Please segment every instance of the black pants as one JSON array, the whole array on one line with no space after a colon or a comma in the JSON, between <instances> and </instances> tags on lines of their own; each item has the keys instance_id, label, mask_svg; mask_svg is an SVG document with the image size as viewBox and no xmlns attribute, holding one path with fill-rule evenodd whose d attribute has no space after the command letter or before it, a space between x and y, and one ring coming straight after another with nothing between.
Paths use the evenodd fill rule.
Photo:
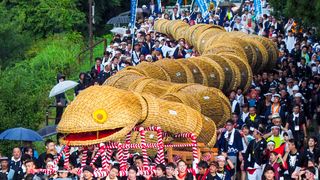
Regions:
<instances>
[{"instance_id":1,"label":"black pants","mask_svg":"<svg viewBox=\"0 0 320 180\"><path fill-rule=\"evenodd\" d=\"M63 113L64 107L62 106L57 106L56 108L56 112L55 125L57 125L60 121Z\"/></svg>"}]
</instances>

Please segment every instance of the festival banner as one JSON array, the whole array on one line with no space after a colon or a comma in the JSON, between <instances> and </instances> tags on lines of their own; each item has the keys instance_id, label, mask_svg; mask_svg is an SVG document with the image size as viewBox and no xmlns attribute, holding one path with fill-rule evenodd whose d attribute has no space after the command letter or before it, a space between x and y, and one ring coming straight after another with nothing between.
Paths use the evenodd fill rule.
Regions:
<instances>
[{"instance_id":1,"label":"festival banner","mask_svg":"<svg viewBox=\"0 0 320 180\"><path fill-rule=\"evenodd\" d=\"M207 0L195 0L196 4L198 5L200 10L202 14L202 17L205 18L209 15L208 7L208 3Z\"/></svg>"},{"instance_id":2,"label":"festival banner","mask_svg":"<svg viewBox=\"0 0 320 180\"><path fill-rule=\"evenodd\" d=\"M262 9L261 0L254 0L254 4L255 16L257 20L262 14Z\"/></svg>"},{"instance_id":3,"label":"festival banner","mask_svg":"<svg viewBox=\"0 0 320 180\"><path fill-rule=\"evenodd\" d=\"M262 14L262 5L261 0L257 0L258 2L258 10L260 17Z\"/></svg>"},{"instance_id":4,"label":"festival banner","mask_svg":"<svg viewBox=\"0 0 320 180\"><path fill-rule=\"evenodd\" d=\"M131 5L130 14L131 12L130 17L130 22L131 28L133 31L135 27L136 17L137 5L138 1L137 3L138 0L131 0ZM132 31L131 33L133 33Z\"/></svg>"},{"instance_id":5,"label":"festival banner","mask_svg":"<svg viewBox=\"0 0 320 180\"><path fill-rule=\"evenodd\" d=\"M157 0L157 8L158 12L164 13L162 12L161 11L161 6L162 8L161 0Z\"/></svg>"}]
</instances>

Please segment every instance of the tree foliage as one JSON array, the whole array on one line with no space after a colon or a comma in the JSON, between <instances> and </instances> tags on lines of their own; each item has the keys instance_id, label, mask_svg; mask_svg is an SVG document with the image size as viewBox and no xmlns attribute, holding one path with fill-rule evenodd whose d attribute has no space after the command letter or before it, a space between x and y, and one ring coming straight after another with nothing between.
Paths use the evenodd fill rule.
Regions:
<instances>
[{"instance_id":1,"label":"tree foliage","mask_svg":"<svg viewBox=\"0 0 320 180\"><path fill-rule=\"evenodd\" d=\"M320 1L318 0L298 0L300 1L294 0L271 0L269 1L274 10L275 15L278 16L282 16L288 18L293 18L297 21L299 22L306 27L320 27Z\"/></svg>"},{"instance_id":2,"label":"tree foliage","mask_svg":"<svg viewBox=\"0 0 320 180\"><path fill-rule=\"evenodd\" d=\"M21 31L21 28L20 23L14 20L13 19L14 14L7 10L0 3L0 25L1 23L0 30L0 70L2 65L2 68L14 63L17 59L22 58L23 58L24 52L30 45L32 41L30 34L24 31Z\"/></svg>"},{"instance_id":3,"label":"tree foliage","mask_svg":"<svg viewBox=\"0 0 320 180\"><path fill-rule=\"evenodd\" d=\"M85 37L87 34L88 8L88 0L2 0L0 3L0 95L0 109L1 121L0 132L6 129L20 126L36 130L44 126L46 109L55 99L48 99L49 90L56 84L56 76L58 72L65 74L68 79L76 80L80 71L86 71L90 69L90 63L78 64L76 58L81 50L84 48ZM107 34L106 24L107 20L112 17L130 9L130 1L126 0L94 0L95 4L95 14L94 35ZM0 151L8 155L12 149L17 143L9 141L0 141ZM95 56L101 56L105 47L101 46L94 50Z\"/></svg>"},{"instance_id":4,"label":"tree foliage","mask_svg":"<svg viewBox=\"0 0 320 180\"><path fill-rule=\"evenodd\" d=\"M59 71L67 75L67 77L77 77L79 70L79 66L75 65L75 57L80 52L82 44L82 37L78 34L69 34L65 36L60 35L52 36L35 44L30 51L37 51L37 55L30 59L18 63L13 67L7 69L0 72L0 106L1 122L0 131L9 128L20 126L33 129L37 129L44 121L45 117L45 111L47 106L51 101L48 97L48 93L56 81L55 77Z\"/></svg>"},{"instance_id":5,"label":"tree foliage","mask_svg":"<svg viewBox=\"0 0 320 180\"><path fill-rule=\"evenodd\" d=\"M40 37L44 37L53 33L64 32L74 30L76 26L82 25L85 21L85 14L77 9L78 0L34 0L8 0L3 3L6 8L10 11L17 14L13 17L21 23L23 30L32 32L34 36Z\"/></svg>"}]
</instances>

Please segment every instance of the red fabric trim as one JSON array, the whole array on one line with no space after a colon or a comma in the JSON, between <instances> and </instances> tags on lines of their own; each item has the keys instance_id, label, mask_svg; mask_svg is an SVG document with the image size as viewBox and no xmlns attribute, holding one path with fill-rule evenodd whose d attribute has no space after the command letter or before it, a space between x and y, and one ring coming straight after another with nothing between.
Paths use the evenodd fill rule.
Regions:
<instances>
[{"instance_id":1,"label":"red fabric trim","mask_svg":"<svg viewBox=\"0 0 320 180\"><path fill-rule=\"evenodd\" d=\"M81 141L94 140L104 138L109 136L117 132L123 128L117 128L119 129L109 130L99 131L99 135L97 139L97 131L95 132L86 132L80 133L68 134L65 138L66 141Z\"/></svg>"}]
</instances>

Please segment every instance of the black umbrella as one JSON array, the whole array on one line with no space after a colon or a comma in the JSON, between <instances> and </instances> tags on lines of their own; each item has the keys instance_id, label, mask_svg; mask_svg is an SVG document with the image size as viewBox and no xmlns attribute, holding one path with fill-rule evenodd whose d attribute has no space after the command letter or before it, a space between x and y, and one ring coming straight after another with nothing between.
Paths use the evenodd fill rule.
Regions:
<instances>
[{"instance_id":1,"label":"black umbrella","mask_svg":"<svg viewBox=\"0 0 320 180\"><path fill-rule=\"evenodd\" d=\"M57 134L56 127L56 125L52 125L54 126L47 126L37 131L42 137L43 138L53 135Z\"/></svg>"}]
</instances>

